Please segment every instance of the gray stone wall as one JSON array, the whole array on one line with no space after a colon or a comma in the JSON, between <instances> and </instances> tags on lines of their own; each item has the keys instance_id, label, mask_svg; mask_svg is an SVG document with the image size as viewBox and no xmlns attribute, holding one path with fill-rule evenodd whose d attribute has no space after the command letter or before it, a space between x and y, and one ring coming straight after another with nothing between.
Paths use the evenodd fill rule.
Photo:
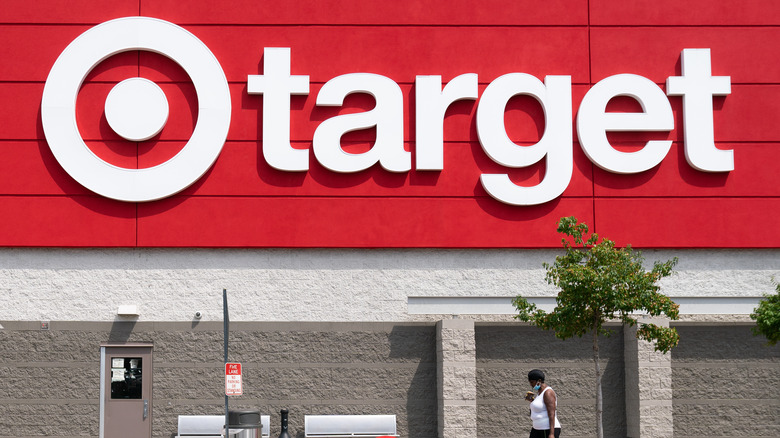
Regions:
<instances>
[{"instance_id":1,"label":"gray stone wall","mask_svg":"<svg viewBox=\"0 0 780 438\"><path fill-rule=\"evenodd\" d=\"M592 343L590 338L574 338L563 341L555 338L552 333L533 327L516 323L491 325L486 323L476 325L478 429L478 438L507 438L527 435L531 427L527 402L523 398L526 391L530 390L527 378L527 372L534 368L542 369L547 375L546 382L553 387L558 396L559 420L566 437L591 437L595 435L595 368L592 357ZM621 438L626 437L623 349L623 336L621 327L616 327L611 337L602 337L599 342L601 359L604 405L603 423L606 437Z\"/></svg>"},{"instance_id":2,"label":"gray stone wall","mask_svg":"<svg viewBox=\"0 0 780 438\"><path fill-rule=\"evenodd\" d=\"M711 437L780 437L780 345L768 347L764 338L752 336L750 325L695 325L676 327L681 337L680 344L672 351L674 438Z\"/></svg>"},{"instance_id":3,"label":"gray stone wall","mask_svg":"<svg viewBox=\"0 0 780 438\"><path fill-rule=\"evenodd\" d=\"M97 436L99 424L99 380L100 342L105 342L106 336L98 332L62 330L41 331L38 323L3 323L4 329L0 331L0 437L51 436L62 437Z\"/></svg>"},{"instance_id":4,"label":"gray stone wall","mask_svg":"<svg viewBox=\"0 0 780 438\"><path fill-rule=\"evenodd\" d=\"M304 414L396 414L402 438L437 438L439 407L447 405L438 399L437 348L474 353L474 393L451 393L446 399L464 402L476 398L476 436L480 438L525 437L530 427L527 404L521 397L529 389L526 374L531 368L543 368L559 396L559 417L568 438L594 437L594 376L590 339L557 340L552 334L520 323L475 322L472 347L460 342L472 336L462 329L456 337L443 330L437 343L437 326L432 323L287 323L232 322L229 360L243 363L245 395L231 399L232 409L256 409L271 416L272 436L279 435L279 409L289 408L292 436L302 438ZM222 323L51 322L49 331L40 330L39 322L4 322L0 334L0 437L98 437L99 419L99 346L107 342L153 342L154 377L153 436L166 438L175 435L178 414L223 414ZM743 436L752 437L780 437L780 347L767 347L763 338L752 336L750 324L675 323L682 340L671 354L674 438ZM626 407L630 348L632 344L618 325L613 336L601 339L605 437L627 437ZM458 379L469 357L450 358L453 379Z\"/></svg>"},{"instance_id":5,"label":"gray stone wall","mask_svg":"<svg viewBox=\"0 0 780 438\"><path fill-rule=\"evenodd\" d=\"M293 436L303 437L304 414L396 414L399 434L404 437L433 438L437 436L435 326L427 323L235 323L231 324L230 360L243 363L244 396L231 398L231 409L256 409L271 416L271 435L279 434L279 410L290 409L290 429ZM224 413L224 383L222 325L214 323L51 323L50 331L41 331L35 323L5 323L0 338L0 437L55 437L98 436L99 423L99 345L106 342L149 342L154 344L153 409L153 437L175 436L178 415L195 414L220 415Z\"/></svg>"}]
</instances>

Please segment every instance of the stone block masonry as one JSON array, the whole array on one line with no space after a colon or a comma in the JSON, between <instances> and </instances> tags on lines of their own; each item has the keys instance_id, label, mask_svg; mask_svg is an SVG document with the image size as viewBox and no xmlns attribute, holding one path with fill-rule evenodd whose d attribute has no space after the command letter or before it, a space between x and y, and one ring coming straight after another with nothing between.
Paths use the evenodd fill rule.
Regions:
<instances>
[{"instance_id":1,"label":"stone block masonry","mask_svg":"<svg viewBox=\"0 0 780 438\"><path fill-rule=\"evenodd\" d=\"M594 434L595 383L590 339L558 340L549 332L517 322L491 322L449 318L436 322L231 322L230 360L243 363L245 395L231 399L231 409L255 409L272 416L271 436L279 435L278 411L288 407L292 434L302 436L304 414L395 414L401 438L514 438L527 435L530 425L527 403L522 398L528 387L527 372L533 368L543 369L559 396L559 417L568 438L591 438ZM153 437L168 437L175 433L178 414L222 414L224 406L221 322L76 322L50 321L50 330L41 330L39 321L2 321L0 344L0 438L99 436L99 345L132 342L153 344ZM746 436L754 438L779 437L780 348L766 346L763 338L753 337L750 324L718 324L673 322L682 336L680 344L670 354L658 356L649 346L635 341L630 330L615 325L612 336L600 339L604 389L605 438L666 436L676 438Z\"/></svg>"},{"instance_id":2,"label":"stone block masonry","mask_svg":"<svg viewBox=\"0 0 780 438\"><path fill-rule=\"evenodd\" d=\"M566 437L589 438L595 436L595 368L592 357L592 346L590 338L574 338L563 341L555 338L553 333L520 323L477 323L476 328L476 342L478 421L478 438L507 438L528 435L531 428L529 413L529 403L523 397L530 388L526 374L532 369L542 369L546 374L546 383L553 387L558 396L558 417ZM600 338L600 349L604 402L604 421L605 437L616 438L626 438L624 390L623 334L621 326L615 326L612 336Z\"/></svg>"},{"instance_id":3,"label":"stone block masonry","mask_svg":"<svg viewBox=\"0 0 780 438\"><path fill-rule=\"evenodd\" d=\"M440 316L409 314L408 297L486 297L510 299L518 294L529 298L554 297L557 291L545 282L542 261L551 262L559 252L555 250L315 249L74 249L0 248L0 277L4 279L0 296L0 321L98 321L112 323L121 304L138 304L139 321L173 321L191 323L197 310L203 313L202 321L221 321L221 292L224 287L229 291L232 319L236 321L382 322L393 321L417 321L433 323L452 315ZM780 250L644 250L646 260L665 260L677 256L680 260L675 276L662 281L664 293L674 297L758 297L773 290L771 276L780 277ZM483 315L504 321L511 321L511 315Z\"/></svg>"},{"instance_id":4,"label":"stone block masonry","mask_svg":"<svg viewBox=\"0 0 780 438\"><path fill-rule=\"evenodd\" d=\"M636 335L639 324L652 323L659 326L669 327L669 319L651 318L639 318L638 326L624 327L626 391L626 411L627 437L658 438L665 438L673 435L672 380L671 359L672 353L663 354L655 351L652 343L637 339Z\"/></svg>"},{"instance_id":5,"label":"stone block masonry","mask_svg":"<svg viewBox=\"0 0 780 438\"><path fill-rule=\"evenodd\" d=\"M745 436L755 438L780 436L780 345L767 346L765 338L753 336L750 324L717 325L697 324L693 325L677 325L681 337L680 344L672 352L672 377L674 438Z\"/></svg>"},{"instance_id":6,"label":"stone block masonry","mask_svg":"<svg viewBox=\"0 0 780 438\"><path fill-rule=\"evenodd\" d=\"M437 435L435 337L434 324L418 323L251 323L231 322L230 360L243 363L244 395L230 399L230 409L255 409L272 416L271 436L279 435L278 413L282 407L290 409L290 434L303 436L305 414L396 414L399 434L404 437L433 438ZM224 373L222 359L222 325L218 323L65 323L53 321L49 331L41 331L36 323L4 323L0 335L0 437L52 437L99 436L99 345L112 341L153 343L153 437L168 437L176 433L178 415L202 414L219 415L224 412Z\"/></svg>"},{"instance_id":7,"label":"stone block masonry","mask_svg":"<svg viewBox=\"0 0 780 438\"><path fill-rule=\"evenodd\" d=\"M463 319L445 319L437 323L437 351L438 438L477 438L476 368L475 355L474 321Z\"/></svg>"}]
</instances>

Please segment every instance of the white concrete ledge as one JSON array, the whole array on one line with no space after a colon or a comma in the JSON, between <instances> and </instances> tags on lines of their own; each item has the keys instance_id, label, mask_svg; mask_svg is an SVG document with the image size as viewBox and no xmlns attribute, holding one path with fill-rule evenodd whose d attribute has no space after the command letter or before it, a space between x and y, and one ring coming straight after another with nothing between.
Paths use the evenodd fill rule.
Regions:
<instances>
[{"instance_id":1,"label":"white concrete ledge","mask_svg":"<svg viewBox=\"0 0 780 438\"><path fill-rule=\"evenodd\" d=\"M407 301L409 314L432 314L441 315L445 314L464 315L497 314L515 314L516 310L512 304L513 297L433 297L409 296ZM680 314L733 314L748 315L754 311L762 297L672 297L675 303L680 304ZM550 311L555 307L555 297L527 297L528 301L536 305L543 310Z\"/></svg>"}]
</instances>

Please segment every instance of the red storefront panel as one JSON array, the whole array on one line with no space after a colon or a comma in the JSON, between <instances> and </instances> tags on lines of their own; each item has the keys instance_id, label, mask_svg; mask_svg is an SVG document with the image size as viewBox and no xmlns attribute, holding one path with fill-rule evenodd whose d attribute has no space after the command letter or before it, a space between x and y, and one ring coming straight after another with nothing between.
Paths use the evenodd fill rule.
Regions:
<instances>
[{"instance_id":1,"label":"red storefront panel","mask_svg":"<svg viewBox=\"0 0 780 438\"><path fill-rule=\"evenodd\" d=\"M310 157L313 164L309 172L284 172L271 168L261 157L258 142L228 142L213 168L198 182L182 193L187 195L202 196L288 196L379 197L417 196L433 197L487 197L478 181L482 173L509 173L512 180L522 185L536 185L544 175L544 163L521 169L506 169L489 160L477 143L446 143L445 148L445 169L441 171L419 171L404 173L391 173L376 167L355 174L336 174L325 169ZM22 141L0 142L5 159L0 164L0 194L23 195L55 195L59 194L82 195L91 193L70 178L59 165L44 142ZM184 146L181 142L161 142L148 149L143 148L136 159L134 144L129 146L124 142L91 142L87 143L95 153L108 162L125 168L150 167L168 159ZM575 145L575 165L571 183L563 197L579 197L592 196L591 174L592 166L580 149Z\"/></svg>"},{"instance_id":2,"label":"red storefront panel","mask_svg":"<svg viewBox=\"0 0 780 438\"><path fill-rule=\"evenodd\" d=\"M0 196L0 209L3 213L0 217L0 242L6 246L70 246L79 247L94 246L99 247L136 246L136 205L113 201L92 195L86 196L53 197L49 196Z\"/></svg>"},{"instance_id":3,"label":"red storefront panel","mask_svg":"<svg viewBox=\"0 0 780 438\"><path fill-rule=\"evenodd\" d=\"M730 76L732 84L776 83L780 77L780 63L776 62L776 51L771 49L780 38L780 27L743 27L721 27L612 27L591 29L592 71L594 82L619 72L640 74L660 84L664 83L667 77L680 75L680 52L686 48L709 48L711 52L712 76Z\"/></svg>"},{"instance_id":4,"label":"red storefront panel","mask_svg":"<svg viewBox=\"0 0 780 438\"><path fill-rule=\"evenodd\" d=\"M588 83L588 64L587 27L427 27L385 26L344 28L336 26L292 27L266 27L188 26L217 56L229 81L246 83L247 75L262 74L263 47L291 47L292 75L309 75L312 82L323 83L341 74L359 72L382 74L400 83L413 83L415 75L441 75L445 81L463 73L479 73L481 83L488 83L498 76L511 72L524 72L541 77L552 74L570 74L574 83Z\"/></svg>"},{"instance_id":5,"label":"red storefront panel","mask_svg":"<svg viewBox=\"0 0 780 438\"><path fill-rule=\"evenodd\" d=\"M636 247L682 248L691 247L717 247L728 248L751 247L770 247L777 248L780 244L780 234L777 230L777 213L780 209L780 201L777 197L767 198L690 198L685 197L644 199L630 198L596 198L595 207L597 213L595 221L598 232L621 245L631 244Z\"/></svg>"},{"instance_id":6,"label":"red storefront panel","mask_svg":"<svg viewBox=\"0 0 780 438\"><path fill-rule=\"evenodd\" d=\"M0 55L5 61L0 64L0 81L37 82L45 82L51 68L60 54L73 40L92 26L85 25L5 25L0 24ZM88 77L88 81L93 80L110 81L114 83L138 74L138 57L137 52L114 55L102 62Z\"/></svg>"},{"instance_id":7,"label":"red storefront panel","mask_svg":"<svg viewBox=\"0 0 780 438\"><path fill-rule=\"evenodd\" d=\"M481 83L487 83L507 72L524 72L541 77L550 74L571 75L574 83L588 83L588 60L587 27L426 27L388 26L347 28L338 26L291 27L263 26L238 27L193 25L185 28L197 36L215 54L229 82L246 83L248 75L262 74L263 47L291 47L292 74L309 76L313 83L323 83L341 74L359 72L382 74L400 83L413 83L415 75L441 75L445 82L457 75L472 72L479 73ZM61 52L79 35L93 26L75 25L0 25L0 56L13 61L0 65L0 81L45 81L51 67ZM184 71L166 57L148 52L141 52L141 75L153 81L190 81ZM89 79L114 82L138 74L138 53L114 55L96 69L118 68L110 74L93 74Z\"/></svg>"},{"instance_id":8,"label":"red storefront panel","mask_svg":"<svg viewBox=\"0 0 780 438\"><path fill-rule=\"evenodd\" d=\"M0 162L0 195L87 195L91 193L71 178L62 168L52 154L47 143L43 140L37 141L0 141L0 152L3 158Z\"/></svg>"},{"instance_id":9,"label":"red storefront panel","mask_svg":"<svg viewBox=\"0 0 780 438\"><path fill-rule=\"evenodd\" d=\"M592 25L697 25L775 25L780 23L780 3L774 0L745 0L733 1L687 0L683 1L675 0L632 1L620 0L589 0L590 20Z\"/></svg>"},{"instance_id":10,"label":"red storefront panel","mask_svg":"<svg viewBox=\"0 0 780 438\"><path fill-rule=\"evenodd\" d=\"M686 161L682 144L675 143L667 156L661 164L648 171L631 175L623 175L607 172L597 167L594 170L595 196L600 197L770 197L777 195L778 168L767 163L780 162L780 143L722 143L717 146L723 149L733 149L735 160L735 170L731 172L700 172L691 167Z\"/></svg>"},{"instance_id":11,"label":"red storefront panel","mask_svg":"<svg viewBox=\"0 0 780 438\"><path fill-rule=\"evenodd\" d=\"M700 2L654 2L497 0L483 3L461 1L370 4L343 2L333 8L315 0L275 3L193 1L184 9L177 1L141 1L105 3L74 1L65 7L56 2L9 3L0 27L0 85L0 149L6 156L0 168L0 194L5 217L0 245L45 246L153 246L558 247L554 226L559 217L572 214L592 223L600 234L637 246L684 247L777 247L780 230L754 226L749 211L768 224L780 198L773 165L780 157L780 64L774 55L780 12L776 2L758 1L713 5ZM193 185L171 198L142 204L123 203L96 196L73 180L54 159L44 138L40 114L41 96L49 70L63 49L90 26L114 18L141 14L179 23L203 41L217 57L230 83L232 119L227 142L212 168ZM415 80L416 75L441 75L445 83L461 73L478 73L480 96L495 77L512 72L529 73L542 80L547 75L569 75L572 79L574 173L561 197L536 207L509 206L489 197L478 180L481 174L506 173L519 185L535 185L544 178L545 161L522 169L507 169L490 160L479 144L475 121L479 100L453 103L444 119L444 170L416 171ZM661 164L641 174L621 175L605 171L590 162L577 142L575 118L581 101L594 82L619 73L641 74L663 87L667 77L680 75L680 51L685 48L711 48L713 76L731 76L731 95L713 98L716 147L734 150L735 171L710 173L695 170L685 162L682 97L669 97L676 127L667 133L609 133L612 144L620 150L632 151L648 140L670 139L676 143ZM187 74L169 58L148 52L129 52L109 57L88 76L78 96L77 117L80 134L95 154L113 165L130 168L157 166L174 156L189 140L198 117L197 96ZM350 94L342 107L316 107L316 97L325 82L340 74L372 72L396 80L402 92L405 148L412 153L412 171L392 174L378 166L352 174L333 173L318 163L312 151L312 136L321 122L336 115L371 110L375 100L366 94ZM309 149L309 171L284 172L270 168L262 155L263 96L247 94L247 75L263 75L263 47L291 47L291 74L311 76L309 96L293 96L290 115L293 147ZM110 129L103 114L105 97L117 81L139 75L155 81L165 92L171 109L167 124L158 136L140 143L125 141ZM535 144L545 128L544 111L533 98L514 97L505 109L507 135L518 144ZM366 152L376 137L374 128L351 132L341 139L345 152ZM609 111L638 111L638 104L624 97L610 104ZM707 241L707 228L723 234ZM69 219L49 224L62 213Z\"/></svg>"},{"instance_id":12,"label":"red storefront panel","mask_svg":"<svg viewBox=\"0 0 780 438\"><path fill-rule=\"evenodd\" d=\"M368 198L284 197L250 198L174 197L158 202L139 205L138 233L140 246L194 246L347 247L386 247L391 239L399 247L547 247L560 245L560 238L548 230L554 229L558 217L573 214L588 222L592 216L592 201L588 199L564 198L543 205L519 209L495 202L488 198L465 199L453 198Z\"/></svg>"},{"instance_id":13,"label":"red storefront panel","mask_svg":"<svg viewBox=\"0 0 780 438\"><path fill-rule=\"evenodd\" d=\"M366 3L360 0L344 0L336 2L326 2L315 0L301 0L294 2L266 2L261 4L252 0L231 1L229 7L207 0L191 0L184 8L177 0L140 0L140 15L164 17L181 24L203 23L216 24L343 24L369 25L398 24L434 25L586 25L588 20L587 0L544 0L542 7L537 0L487 0L476 2L469 0L430 0L423 2L408 0Z\"/></svg>"},{"instance_id":14,"label":"red storefront panel","mask_svg":"<svg viewBox=\"0 0 780 438\"><path fill-rule=\"evenodd\" d=\"M24 139L31 140L44 139L40 116L40 97L43 90L43 83L6 83L0 82L0 102L4 103L0 107L0 140L19 140Z\"/></svg>"},{"instance_id":15,"label":"red storefront panel","mask_svg":"<svg viewBox=\"0 0 780 438\"><path fill-rule=\"evenodd\" d=\"M70 0L66 1L50 0L31 1L27 0L4 0L1 23L92 23L96 24L114 18L124 16L137 15L139 11L139 0Z\"/></svg>"}]
</instances>

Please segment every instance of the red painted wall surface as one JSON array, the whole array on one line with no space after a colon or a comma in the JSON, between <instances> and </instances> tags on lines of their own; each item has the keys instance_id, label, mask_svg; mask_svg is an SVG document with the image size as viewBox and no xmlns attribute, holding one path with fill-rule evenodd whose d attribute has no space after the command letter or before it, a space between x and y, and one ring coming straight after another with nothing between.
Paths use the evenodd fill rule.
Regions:
<instances>
[{"instance_id":1,"label":"red painted wall surface","mask_svg":"<svg viewBox=\"0 0 780 438\"><path fill-rule=\"evenodd\" d=\"M624 0L454 0L381 2L297 0L278 2L189 0L184 8L182 0L36 1L7 0L0 23L0 246L369 247L559 247L554 225L561 216L576 215L606 237L639 247L780 247L780 189L776 170L780 157L780 2L769 0L628 2ZM414 154L414 76L440 74L445 82L462 73L478 73L481 92L493 80L504 73L525 72L542 79L547 75L571 75L573 87L573 124L580 101L595 82L618 73L637 73L663 86L667 77L680 75L680 51L685 48L711 48L713 76L731 76L732 95L713 98L716 146L734 150L735 170L727 173L702 173L684 161L681 97L669 98L675 115L675 130L651 137L675 141L661 165L640 174L618 175L603 171L589 161L575 140L573 180L559 199L531 208L506 205L489 197L479 183L479 174L507 171L487 158L476 137L475 114L478 101L460 101L449 110L444 125L444 170L390 173L377 166L356 174L336 174L320 166L311 154L309 172L296 173L275 171L264 161L261 150L262 97L247 94L247 75L262 74L263 47L291 47L293 74L311 76L311 94L292 98L291 135L295 147L310 148L313 132L321 121L340 113L372 108L370 96L350 95L343 108L315 107L316 94L327 80L345 73L366 72L384 75L399 83L404 94L405 145ZM43 134L40 115L41 95L50 67L72 39L96 24L115 18L139 15L155 17L181 25L202 40L217 57L229 81L233 109L228 139L218 160L205 176L180 194L160 201L136 204L113 201L94 194L71 179L52 156ZM126 167L150 167L171 158L190 137L196 118L196 95L187 75L168 58L147 52L131 52L108 58L91 73L78 96L77 114L81 135L95 153L113 164ZM160 134L147 142L129 143L110 131L102 112L106 95L117 81L139 75L157 82L166 93L171 109L168 123ZM544 125L543 111L531 98L514 98L507 107L508 135L517 142L534 143ZM373 130L351 133L343 139L346 150L361 151L371 146ZM515 182L533 185L542 178L544 165L508 171ZM635 147L646 141L648 133L610 135L618 147Z\"/></svg>"}]
</instances>

